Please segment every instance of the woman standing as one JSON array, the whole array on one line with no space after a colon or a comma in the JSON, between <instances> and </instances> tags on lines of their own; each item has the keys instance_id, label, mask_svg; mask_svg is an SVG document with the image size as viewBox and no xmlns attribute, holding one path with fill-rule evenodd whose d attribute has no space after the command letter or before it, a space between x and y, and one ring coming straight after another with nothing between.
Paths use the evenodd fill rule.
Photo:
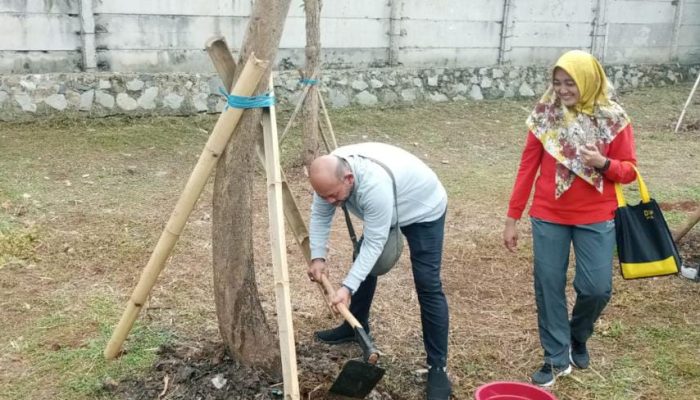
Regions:
<instances>
[{"instance_id":1,"label":"woman standing","mask_svg":"<svg viewBox=\"0 0 700 400\"><path fill-rule=\"evenodd\" d=\"M590 363L586 344L593 331L594 324L611 297L612 285L612 262L615 243L614 215L617 205L614 182L629 183L637 177L633 165L636 161L633 131L625 110L611 99L604 70L596 58L586 52L574 50L563 54L553 68L551 86L536 105L527 121L529 130L511 197L503 234L504 246L513 253L518 242L517 221L521 218L534 183L535 191L529 213L532 227L534 262L534 281L540 341L544 351L544 365L532 375L532 381L541 386L551 386L557 377L569 374L572 366L586 369ZM571 243L576 259L574 284L576 301L569 320L565 288Z\"/></svg>"}]
</instances>

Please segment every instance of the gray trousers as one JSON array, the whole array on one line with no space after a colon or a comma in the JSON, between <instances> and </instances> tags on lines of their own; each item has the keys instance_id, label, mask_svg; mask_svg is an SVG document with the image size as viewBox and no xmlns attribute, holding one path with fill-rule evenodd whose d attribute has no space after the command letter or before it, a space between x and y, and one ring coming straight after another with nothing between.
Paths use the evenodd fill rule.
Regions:
<instances>
[{"instance_id":1,"label":"gray trousers","mask_svg":"<svg viewBox=\"0 0 700 400\"><path fill-rule=\"evenodd\" d=\"M572 338L578 342L586 342L593 332L593 326L610 299L612 288L612 261L615 244L615 236L614 221L583 225L562 225L531 217L534 252L534 284L537 308L540 341L544 351L544 362L559 366L569 365L569 346ZM572 242L574 249L576 262L574 284L577 298L569 321L566 294L566 281L570 250Z\"/></svg>"}]
</instances>

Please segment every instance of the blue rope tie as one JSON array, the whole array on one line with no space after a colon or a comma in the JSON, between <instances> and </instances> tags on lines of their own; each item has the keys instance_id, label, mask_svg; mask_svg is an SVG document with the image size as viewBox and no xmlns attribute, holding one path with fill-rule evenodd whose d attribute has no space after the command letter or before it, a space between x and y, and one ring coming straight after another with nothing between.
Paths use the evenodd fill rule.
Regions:
<instances>
[{"instance_id":1,"label":"blue rope tie","mask_svg":"<svg viewBox=\"0 0 700 400\"><path fill-rule=\"evenodd\" d=\"M317 79L312 79L304 78L299 80L299 82L303 85L309 85L309 86L313 85L317 85L319 81Z\"/></svg>"},{"instance_id":2,"label":"blue rope tie","mask_svg":"<svg viewBox=\"0 0 700 400\"><path fill-rule=\"evenodd\" d=\"M271 96L269 92L256 96L241 96L229 94L222 88L220 86L219 91L227 100L227 104L226 109L231 108L245 109L270 107L274 105L276 101L274 96Z\"/></svg>"}]
</instances>

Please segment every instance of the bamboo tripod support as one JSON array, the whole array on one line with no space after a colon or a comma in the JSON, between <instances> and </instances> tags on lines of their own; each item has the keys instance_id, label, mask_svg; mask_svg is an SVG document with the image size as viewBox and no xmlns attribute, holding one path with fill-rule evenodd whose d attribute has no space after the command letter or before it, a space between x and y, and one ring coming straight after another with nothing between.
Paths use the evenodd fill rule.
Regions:
<instances>
[{"instance_id":1,"label":"bamboo tripod support","mask_svg":"<svg viewBox=\"0 0 700 400\"><path fill-rule=\"evenodd\" d=\"M119 353L122 345L129 333L166 261L179 237L190 214L222 152L225 148L242 115L244 110L235 108L229 108L222 113L217 121L201 155L158 241L121 318L112 335L104 351L104 356L108 359L114 359ZM251 96L269 65L267 61L257 59L251 54L236 85L232 88L232 93L239 96Z\"/></svg>"},{"instance_id":2,"label":"bamboo tripod support","mask_svg":"<svg viewBox=\"0 0 700 400\"><path fill-rule=\"evenodd\" d=\"M295 240L299 246L308 265L311 261L310 254L311 256L308 229L293 195L289 187L283 170L280 169L282 184L282 190L284 213L287 222L294 236ZM207 41L206 47L212 61L222 81L229 84L233 81L235 69L235 63L228 46L222 36L216 36ZM262 167L266 169L264 144L263 137L259 137L256 147L256 152ZM328 304L329 316L332 318L334 314L330 306ZM301 102L299 102L295 110L298 112ZM303 94L302 99L309 92L306 90ZM325 294L322 288L318 287L320 291ZM290 122L285 129L289 129Z\"/></svg>"},{"instance_id":3,"label":"bamboo tripod support","mask_svg":"<svg viewBox=\"0 0 700 400\"><path fill-rule=\"evenodd\" d=\"M286 245L284 223L283 184L280 166L280 159L277 132L277 125L274 105L263 109L262 119L264 143L265 160L268 194L268 210L270 227L270 241L274 273L276 305L282 364L285 399L297 400L300 398L294 335L288 268L286 256ZM273 93L273 83L271 75L269 82L270 93Z\"/></svg>"},{"instance_id":4,"label":"bamboo tripod support","mask_svg":"<svg viewBox=\"0 0 700 400\"><path fill-rule=\"evenodd\" d=\"M677 133L681 124L688 106L690 103L698 86L700 83L700 73L699 73L697 78L691 91L685 103L680 116L674 130L675 133Z\"/></svg>"},{"instance_id":5,"label":"bamboo tripod support","mask_svg":"<svg viewBox=\"0 0 700 400\"><path fill-rule=\"evenodd\" d=\"M316 91L327 128L323 126L323 123L319 119L319 126L326 149L329 153L333 149L338 148L337 143L328 112L323 97L317 89ZM280 143L283 141L292 125L306 98L310 89L310 85L306 85L304 88L292 114L289 119L285 128L279 139ZM315 79L318 71L314 71L311 79ZM329 134L330 136L331 143L326 142L329 138L323 135ZM323 132L327 129L326 133Z\"/></svg>"}]
</instances>

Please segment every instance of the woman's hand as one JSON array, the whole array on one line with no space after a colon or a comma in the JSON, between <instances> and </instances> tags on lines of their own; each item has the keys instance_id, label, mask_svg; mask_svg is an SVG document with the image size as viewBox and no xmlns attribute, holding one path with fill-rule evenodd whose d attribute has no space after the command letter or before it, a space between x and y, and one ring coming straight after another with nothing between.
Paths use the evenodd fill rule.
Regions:
<instances>
[{"instance_id":1,"label":"woman's hand","mask_svg":"<svg viewBox=\"0 0 700 400\"><path fill-rule=\"evenodd\" d=\"M517 225L516 227L517 222L514 218L508 217L506 218L505 227L503 233L503 239L504 245L510 252L514 252L517 248L518 236Z\"/></svg>"},{"instance_id":2,"label":"woman's hand","mask_svg":"<svg viewBox=\"0 0 700 400\"><path fill-rule=\"evenodd\" d=\"M580 157L584 165L595 168L604 168L607 158L601 154L599 150L595 145L591 144L586 144L580 148Z\"/></svg>"}]
</instances>

